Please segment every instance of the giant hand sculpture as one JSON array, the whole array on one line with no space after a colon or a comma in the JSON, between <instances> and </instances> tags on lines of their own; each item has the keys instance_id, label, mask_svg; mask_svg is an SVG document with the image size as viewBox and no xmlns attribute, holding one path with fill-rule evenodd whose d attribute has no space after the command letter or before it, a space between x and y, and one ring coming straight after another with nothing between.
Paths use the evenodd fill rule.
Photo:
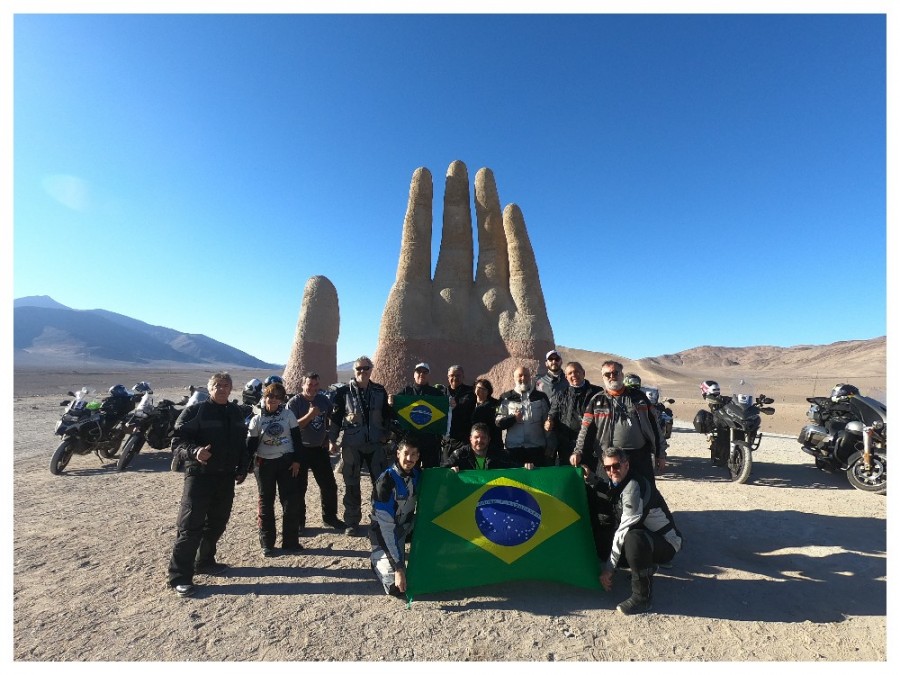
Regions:
<instances>
[{"instance_id":1,"label":"giant hand sculpture","mask_svg":"<svg viewBox=\"0 0 900 675\"><path fill-rule=\"evenodd\" d=\"M444 375L449 365L461 364L471 385L475 376L485 374L494 382L496 394L512 386L514 368L524 365L534 369L544 362L544 354L555 347L534 255L520 208L512 203L502 211L493 175L487 167L479 170L474 181L479 253L474 282L472 225L467 168L458 160L449 166L446 178L441 246L434 279L431 279L432 177L426 167L415 170L411 182L396 279L388 298L381 322L373 378L395 392L409 381L416 362L425 361L432 365L432 383L444 382Z\"/></svg>"},{"instance_id":2,"label":"giant hand sculpture","mask_svg":"<svg viewBox=\"0 0 900 675\"><path fill-rule=\"evenodd\" d=\"M316 371L320 377L320 385L324 387L337 381L337 360L336 349L339 332L339 309L337 292L331 281L323 276L314 276L309 278L305 286L292 349L283 375L288 393L297 393L301 391L303 374L307 371Z\"/></svg>"}]
</instances>

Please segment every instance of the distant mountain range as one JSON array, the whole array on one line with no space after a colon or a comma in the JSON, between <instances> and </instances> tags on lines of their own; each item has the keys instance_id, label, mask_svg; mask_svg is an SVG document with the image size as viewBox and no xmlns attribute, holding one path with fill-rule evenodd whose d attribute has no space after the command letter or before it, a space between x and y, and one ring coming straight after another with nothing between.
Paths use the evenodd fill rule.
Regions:
<instances>
[{"instance_id":1,"label":"distant mountain range","mask_svg":"<svg viewBox=\"0 0 900 675\"><path fill-rule=\"evenodd\" d=\"M139 320L101 309L77 310L62 305L48 296L31 296L14 299L14 360L16 366L51 366L95 364L173 365L223 365L274 370L283 366L265 362L242 351L201 334L190 334L166 327L151 325Z\"/></svg>"}]
</instances>

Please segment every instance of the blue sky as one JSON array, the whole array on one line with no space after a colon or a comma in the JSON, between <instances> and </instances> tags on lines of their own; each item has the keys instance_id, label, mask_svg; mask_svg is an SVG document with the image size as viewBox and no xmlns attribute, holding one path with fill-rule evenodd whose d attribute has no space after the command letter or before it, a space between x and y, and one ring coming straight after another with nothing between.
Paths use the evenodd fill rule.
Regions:
<instances>
[{"instance_id":1,"label":"blue sky","mask_svg":"<svg viewBox=\"0 0 900 675\"><path fill-rule=\"evenodd\" d=\"M203 333L267 360L282 363L288 358L306 279L320 273L336 284L341 309L340 362L374 351L384 304L395 275L410 179L416 167L427 166L435 178L433 266L439 249L444 175L452 160L465 161L471 179L483 165L493 169L502 203L521 206L533 244L556 344L641 358L707 345L797 345L876 337L886 333L886 23L884 15L785 15L74 15L21 13L14 17L13 297L45 294L75 309L102 308L187 332Z\"/></svg>"}]
</instances>

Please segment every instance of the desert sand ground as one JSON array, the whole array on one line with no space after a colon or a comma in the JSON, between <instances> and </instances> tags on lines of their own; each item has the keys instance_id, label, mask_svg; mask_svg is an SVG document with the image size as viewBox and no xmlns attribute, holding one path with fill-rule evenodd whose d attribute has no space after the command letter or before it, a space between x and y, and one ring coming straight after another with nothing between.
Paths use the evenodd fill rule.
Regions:
<instances>
[{"instance_id":1,"label":"desert sand ground","mask_svg":"<svg viewBox=\"0 0 900 675\"><path fill-rule=\"evenodd\" d=\"M49 474L49 459L57 443L52 431L66 390L85 385L105 390L110 384L150 380L158 394L177 400L186 385L203 383L208 372L92 373L16 372L14 398L13 657L18 661L727 661L886 661L887 499L853 490L843 475L818 472L795 440L804 416L780 422L781 411L763 421L764 438L749 483L737 486L709 462L705 439L689 427L700 398L685 388L671 441L669 466L658 482L687 540L671 569L661 570L655 582L654 613L631 618L616 613L615 604L628 596L628 577L620 572L610 593L541 582L513 583L421 596L409 606L384 595L369 569L367 538L353 538L322 527L315 481L309 481L306 551L269 559L261 557L255 529L255 485L252 478L238 488L234 510L218 556L230 566L221 576L200 578L196 597L181 600L166 586L165 571L174 535L183 474L169 471L169 453L145 449L124 473L93 455L74 457L62 477ZM238 372L233 373L238 384L258 374Z\"/></svg>"}]
</instances>

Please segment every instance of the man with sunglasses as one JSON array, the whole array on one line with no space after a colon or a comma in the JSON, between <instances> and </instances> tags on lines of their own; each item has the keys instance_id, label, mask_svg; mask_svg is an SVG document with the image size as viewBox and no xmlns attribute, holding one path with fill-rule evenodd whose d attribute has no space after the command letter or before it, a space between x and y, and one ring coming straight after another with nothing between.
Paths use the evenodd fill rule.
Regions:
<instances>
[{"instance_id":1,"label":"man with sunglasses","mask_svg":"<svg viewBox=\"0 0 900 675\"><path fill-rule=\"evenodd\" d=\"M389 425L392 413L385 387L370 380L373 363L367 356L360 356L354 363L354 379L338 388L334 397L329 433L330 449L340 448L342 463L341 472L345 483L344 508L345 535L362 536L359 527L362 516L361 485L361 474L362 462L366 463L372 482L387 468L388 464L385 445L389 437Z\"/></svg>"},{"instance_id":2,"label":"man with sunglasses","mask_svg":"<svg viewBox=\"0 0 900 675\"><path fill-rule=\"evenodd\" d=\"M621 448L611 447L603 450L600 467L606 475L606 481L598 481L586 470L585 479L588 484L600 489L612 508L611 524L600 529L603 539L603 549L598 552L605 561L599 580L606 591L612 590L614 571L620 567L630 568L632 595L617 606L617 610L626 615L647 612L652 606L653 575L659 564L668 564L682 547L682 537L674 522L674 518L664 499L652 482L632 471L628 453Z\"/></svg>"},{"instance_id":3,"label":"man with sunglasses","mask_svg":"<svg viewBox=\"0 0 900 675\"><path fill-rule=\"evenodd\" d=\"M651 411L652 405L642 391L624 387L623 366L618 362L609 359L602 364L601 371L605 388L593 396L589 401L582 417L582 423L575 446L569 461L574 466L586 464L594 465L593 461L586 461L589 452L599 459L604 450L611 447L621 448L628 452L632 469L654 482L654 473L665 468L665 452L667 444Z\"/></svg>"}]
</instances>

